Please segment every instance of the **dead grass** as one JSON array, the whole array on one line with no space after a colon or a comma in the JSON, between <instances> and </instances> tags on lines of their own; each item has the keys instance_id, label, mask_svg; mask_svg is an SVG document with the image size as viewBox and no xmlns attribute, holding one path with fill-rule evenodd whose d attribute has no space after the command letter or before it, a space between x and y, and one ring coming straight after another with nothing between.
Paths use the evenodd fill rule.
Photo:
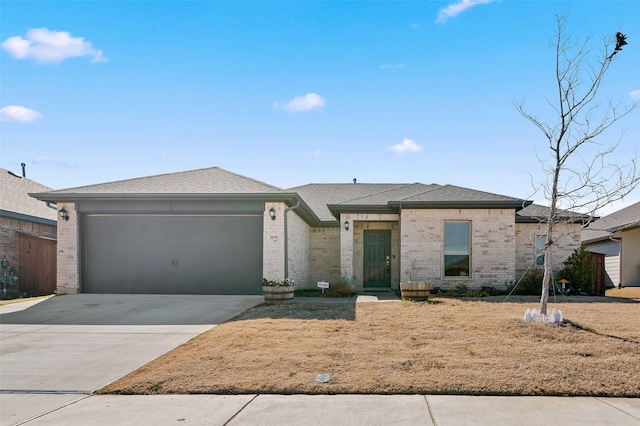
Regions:
<instances>
[{"instance_id":1,"label":"dead grass","mask_svg":"<svg viewBox=\"0 0 640 426\"><path fill-rule=\"evenodd\" d=\"M561 325L544 325L522 321L524 309L537 307L536 303L471 301L440 299L434 302L346 303L335 304L299 303L259 306L177 348L103 389L100 393L142 394L161 393L205 393L228 394L244 393L321 394L348 393L400 394L564 395L640 396L640 303L628 302L551 304L549 308L561 308L567 321ZM323 372L332 376L328 383L318 383L314 378Z\"/></svg>"},{"instance_id":2,"label":"dead grass","mask_svg":"<svg viewBox=\"0 0 640 426\"><path fill-rule=\"evenodd\" d=\"M606 291L606 297L616 297L625 298L640 299L640 287L627 287L620 289L616 288L608 289Z\"/></svg>"}]
</instances>

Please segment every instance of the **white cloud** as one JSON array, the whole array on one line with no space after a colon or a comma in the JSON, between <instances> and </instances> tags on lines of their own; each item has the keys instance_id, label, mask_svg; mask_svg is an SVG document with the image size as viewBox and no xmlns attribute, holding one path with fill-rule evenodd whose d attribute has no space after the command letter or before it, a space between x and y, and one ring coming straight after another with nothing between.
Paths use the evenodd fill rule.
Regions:
<instances>
[{"instance_id":1,"label":"white cloud","mask_svg":"<svg viewBox=\"0 0 640 426\"><path fill-rule=\"evenodd\" d=\"M406 153L417 152L421 151L422 147L420 146L412 140L408 139L409 138L404 138L403 142L401 143L387 148L387 150L395 154L401 155Z\"/></svg>"},{"instance_id":2,"label":"white cloud","mask_svg":"<svg viewBox=\"0 0 640 426\"><path fill-rule=\"evenodd\" d=\"M40 113L36 111L22 106L15 105L11 105L0 108L0 121L6 121L21 122L25 123L33 121L41 117Z\"/></svg>"},{"instance_id":3,"label":"white cloud","mask_svg":"<svg viewBox=\"0 0 640 426\"><path fill-rule=\"evenodd\" d=\"M91 43L85 40L81 37L72 37L69 32L59 31L51 31L46 28L31 29L27 32L25 38L18 36L11 37L2 42L1 47L14 57L18 59L25 59L30 58L40 62L51 63L59 63L66 59L70 58L88 56L92 56L92 62L104 62L108 60L103 56L102 50L94 49Z\"/></svg>"},{"instance_id":4,"label":"white cloud","mask_svg":"<svg viewBox=\"0 0 640 426\"><path fill-rule=\"evenodd\" d=\"M380 66L380 69L388 69L392 68L395 69L400 69L405 67L406 65L403 63L395 65L389 64L384 64Z\"/></svg>"},{"instance_id":5,"label":"white cloud","mask_svg":"<svg viewBox=\"0 0 640 426\"><path fill-rule=\"evenodd\" d=\"M456 3L448 5L446 8L441 9L435 22L444 24L447 20L449 18L455 17L459 14L477 5L482 4L487 4L492 2L496 0L461 0Z\"/></svg>"},{"instance_id":6,"label":"white cloud","mask_svg":"<svg viewBox=\"0 0 640 426\"><path fill-rule=\"evenodd\" d=\"M635 91L631 91L629 94L630 97L637 100L640 100L640 90L633 90Z\"/></svg>"},{"instance_id":7,"label":"white cloud","mask_svg":"<svg viewBox=\"0 0 640 426\"><path fill-rule=\"evenodd\" d=\"M285 104L280 104L276 103L275 106L278 109L284 109L292 113L299 112L309 111L315 109L322 108L326 102L324 98L319 95L315 93L309 93L303 96L295 97L292 100Z\"/></svg>"},{"instance_id":8,"label":"white cloud","mask_svg":"<svg viewBox=\"0 0 640 426\"><path fill-rule=\"evenodd\" d=\"M32 164L47 164L52 165L56 167L68 169L74 169L78 167L76 165L64 160L60 160L52 157L43 156L39 156L32 160Z\"/></svg>"}]
</instances>

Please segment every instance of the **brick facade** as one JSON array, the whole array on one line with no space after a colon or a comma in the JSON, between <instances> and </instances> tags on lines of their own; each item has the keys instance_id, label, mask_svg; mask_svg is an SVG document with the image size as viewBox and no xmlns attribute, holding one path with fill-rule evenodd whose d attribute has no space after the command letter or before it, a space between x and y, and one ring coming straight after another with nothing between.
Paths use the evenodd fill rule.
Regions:
<instances>
[{"instance_id":1,"label":"brick facade","mask_svg":"<svg viewBox=\"0 0 640 426\"><path fill-rule=\"evenodd\" d=\"M537 236L546 236L546 224L540 223L518 223L516 226L516 251L515 255L516 263L516 278L519 279L529 267L542 269L543 266L535 264L534 260L536 255L535 242ZM563 263L573 252L577 248L581 245L581 224L556 224L555 229L554 238L556 242L552 249L552 268L555 274L562 269Z\"/></svg>"},{"instance_id":2,"label":"brick facade","mask_svg":"<svg viewBox=\"0 0 640 426\"><path fill-rule=\"evenodd\" d=\"M58 232L57 257L58 261L57 274L57 284L58 294L75 294L80 293L80 264L79 247L80 247L78 227L78 215L73 204L68 204L58 203L58 210L64 208L68 211L69 221L62 220L58 221Z\"/></svg>"},{"instance_id":3,"label":"brick facade","mask_svg":"<svg viewBox=\"0 0 640 426\"><path fill-rule=\"evenodd\" d=\"M443 289L451 289L458 285L465 285L470 288L479 288L483 286L492 286L499 289L504 289L515 281L515 255L516 247L514 210L508 209L403 209L401 213L401 261L402 281L406 280L407 275L413 269L421 280L429 281L432 287L439 287ZM462 220L471 222L471 272L469 277L444 277L444 222L448 220Z\"/></svg>"},{"instance_id":4,"label":"brick facade","mask_svg":"<svg viewBox=\"0 0 640 426\"><path fill-rule=\"evenodd\" d=\"M263 234L263 277L270 280L281 279L285 278L284 267L284 211L287 206L283 203L265 203ZM275 211L276 219L272 221L269 212L272 207Z\"/></svg>"},{"instance_id":5,"label":"brick facade","mask_svg":"<svg viewBox=\"0 0 640 426\"><path fill-rule=\"evenodd\" d=\"M310 229L310 239L311 255L309 261L309 288L315 288L318 281L325 281L331 283L339 281L341 277L340 258L340 228L336 227L318 227Z\"/></svg>"},{"instance_id":6,"label":"brick facade","mask_svg":"<svg viewBox=\"0 0 640 426\"><path fill-rule=\"evenodd\" d=\"M298 288L305 288L309 286L311 249L310 244L310 226L301 219L295 212L295 210L290 210L287 217L288 249L288 266L289 278L294 280Z\"/></svg>"}]
</instances>

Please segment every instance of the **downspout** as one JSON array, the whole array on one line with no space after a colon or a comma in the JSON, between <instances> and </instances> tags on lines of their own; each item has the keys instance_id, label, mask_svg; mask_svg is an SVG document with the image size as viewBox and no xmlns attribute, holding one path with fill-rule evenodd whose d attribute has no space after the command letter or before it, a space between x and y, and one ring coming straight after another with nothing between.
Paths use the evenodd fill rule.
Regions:
<instances>
[{"instance_id":1,"label":"downspout","mask_svg":"<svg viewBox=\"0 0 640 426\"><path fill-rule=\"evenodd\" d=\"M287 207L284 211L284 274L285 274L284 278L287 279L288 277L288 224L287 215L288 211L298 208L300 204L300 200L298 199L295 205L291 207Z\"/></svg>"},{"instance_id":2,"label":"downspout","mask_svg":"<svg viewBox=\"0 0 640 426\"><path fill-rule=\"evenodd\" d=\"M402 205L400 202L399 206L398 217L398 278L398 285L401 286L402 274L401 268L402 264L402 242L401 244L402 238L402 221L401 217L402 213Z\"/></svg>"},{"instance_id":3,"label":"downspout","mask_svg":"<svg viewBox=\"0 0 640 426\"><path fill-rule=\"evenodd\" d=\"M57 210L57 205L55 206L51 206L52 202L46 201L46 206L52 209ZM57 203L52 203L55 204Z\"/></svg>"}]
</instances>

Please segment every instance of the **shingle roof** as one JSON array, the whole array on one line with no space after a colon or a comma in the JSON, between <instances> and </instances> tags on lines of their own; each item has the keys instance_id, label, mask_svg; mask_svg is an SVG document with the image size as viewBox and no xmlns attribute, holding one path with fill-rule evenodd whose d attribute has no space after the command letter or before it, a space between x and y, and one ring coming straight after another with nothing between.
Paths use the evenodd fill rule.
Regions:
<instances>
[{"instance_id":1,"label":"shingle roof","mask_svg":"<svg viewBox=\"0 0 640 426\"><path fill-rule=\"evenodd\" d=\"M546 222L549 215L550 207L537 204L531 204L516 212L516 220L520 222L538 222L542 223ZM557 214L558 220L576 223L585 223L592 218L588 215L568 210L559 209Z\"/></svg>"},{"instance_id":2,"label":"shingle roof","mask_svg":"<svg viewBox=\"0 0 640 426\"><path fill-rule=\"evenodd\" d=\"M36 200L27 194L31 192L39 192L50 191L51 188L29 179L15 174L5 169L0 168L0 210L4 216L12 213L29 217L43 219L55 222L57 218L57 213L55 209L48 208L44 202Z\"/></svg>"},{"instance_id":3,"label":"shingle roof","mask_svg":"<svg viewBox=\"0 0 640 426\"><path fill-rule=\"evenodd\" d=\"M289 191L296 192L301 196L314 211L319 218L324 221L335 220L334 212L354 210L377 209L381 211L387 210L391 211L401 205L415 207L445 207L502 206L516 208L528 203L524 200L450 185L425 184L419 183L405 184L377 184L356 183L352 184L311 184L288 189Z\"/></svg>"},{"instance_id":4,"label":"shingle roof","mask_svg":"<svg viewBox=\"0 0 640 426\"><path fill-rule=\"evenodd\" d=\"M603 217L591 223L587 228L582 231L582 242L592 242L609 238L612 233L624 229L640 226L640 202L639 202Z\"/></svg>"},{"instance_id":5,"label":"shingle roof","mask_svg":"<svg viewBox=\"0 0 640 426\"><path fill-rule=\"evenodd\" d=\"M331 212L328 205L339 204L369 196L373 194L382 193L399 189L407 186L407 184L378 184L356 183L349 183L345 184L309 184L288 189L288 191L298 193L314 212L322 221L335 221L336 219Z\"/></svg>"},{"instance_id":6,"label":"shingle roof","mask_svg":"<svg viewBox=\"0 0 640 426\"><path fill-rule=\"evenodd\" d=\"M51 197L66 194L245 194L284 193L282 189L276 187L257 180L233 173L218 167L202 169L144 177L66 189L49 192Z\"/></svg>"}]
</instances>

